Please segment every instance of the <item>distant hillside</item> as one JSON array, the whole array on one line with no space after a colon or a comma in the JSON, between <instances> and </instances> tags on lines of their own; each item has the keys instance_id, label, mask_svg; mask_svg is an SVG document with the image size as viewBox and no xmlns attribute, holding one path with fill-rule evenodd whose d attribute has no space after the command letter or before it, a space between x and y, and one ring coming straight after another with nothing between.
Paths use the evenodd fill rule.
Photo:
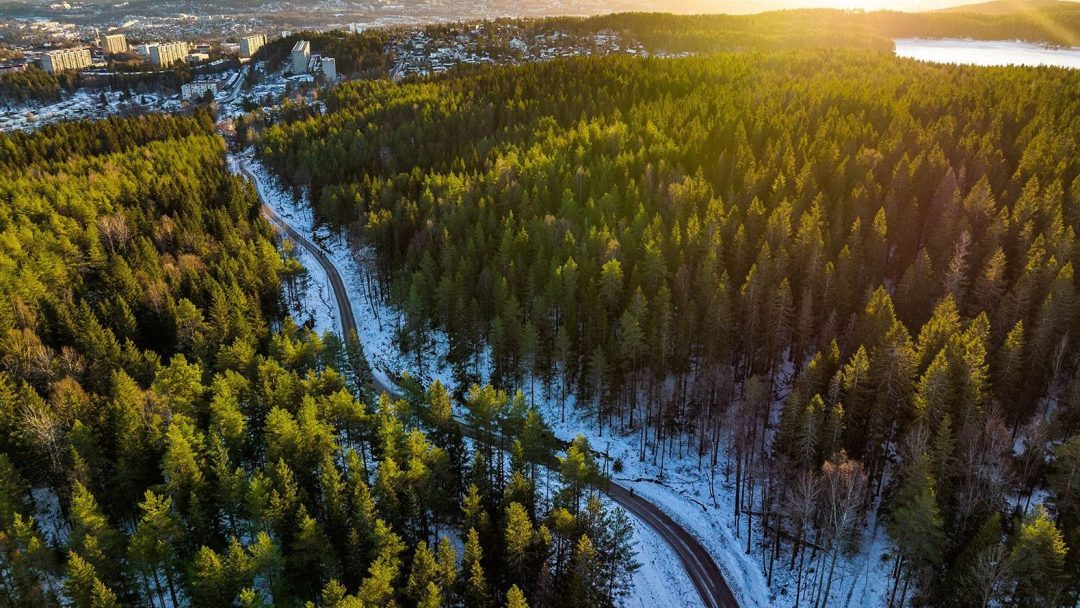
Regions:
<instances>
[{"instance_id":1,"label":"distant hillside","mask_svg":"<svg viewBox=\"0 0 1080 608\"><path fill-rule=\"evenodd\" d=\"M631 34L651 51L669 51L708 52L752 49L763 50L818 47L851 47L891 49L891 39L907 37L934 38L966 38L988 40L1021 40L1063 46L1080 46L1080 2L1040 1L1032 3L1012 3L1015 13L991 14L961 11L910 13L883 11L869 13L831 9L807 9L769 12L750 15L707 15L689 16L648 13L619 14L596 17L580 22L584 28L608 29ZM989 3L972 7L990 7ZM993 2L1002 6L1009 2Z\"/></svg>"},{"instance_id":2,"label":"distant hillside","mask_svg":"<svg viewBox=\"0 0 1080 608\"><path fill-rule=\"evenodd\" d=\"M988 3L963 6L955 9L925 13L882 12L866 14L867 21L879 32L888 37L967 38L987 40L1013 40L1018 39L1055 45L1080 46L1080 2L1041 0L1031 2L1013 2L1006 0L996 0Z\"/></svg>"},{"instance_id":3,"label":"distant hillside","mask_svg":"<svg viewBox=\"0 0 1080 608\"><path fill-rule=\"evenodd\" d=\"M1058 11L1080 11L1080 2L1073 0L992 0L988 2L955 6L935 11L941 13L965 13L996 16L1013 15L1036 12L1041 13L1050 13Z\"/></svg>"}]
</instances>

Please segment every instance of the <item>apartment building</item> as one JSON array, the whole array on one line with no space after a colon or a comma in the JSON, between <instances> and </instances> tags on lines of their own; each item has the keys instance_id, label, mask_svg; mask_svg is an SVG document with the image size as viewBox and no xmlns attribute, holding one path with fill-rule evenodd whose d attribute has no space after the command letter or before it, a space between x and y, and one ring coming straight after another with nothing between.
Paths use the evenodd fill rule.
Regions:
<instances>
[{"instance_id":1,"label":"apartment building","mask_svg":"<svg viewBox=\"0 0 1080 608\"><path fill-rule=\"evenodd\" d=\"M195 81L182 85L181 90L182 100L202 99L208 92L215 94L221 90L221 85L220 81L215 80L213 81Z\"/></svg>"},{"instance_id":2,"label":"apartment building","mask_svg":"<svg viewBox=\"0 0 1080 608\"><path fill-rule=\"evenodd\" d=\"M175 63L186 61L189 50L189 45L185 42L174 42L150 45L149 52L151 63L158 67L167 67Z\"/></svg>"},{"instance_id":3,"label":"apartment building","mask_svg":"<svg viewBox=\"0 0 1080 608\"><path fill-rule=\"evenodd\" d=\"M106 35L103 39L102 46L102 54L109 55L124 53L128 51L128 45L124 34L114 34L110 35Z\"/></svg>"},{"instance_id":4,"label":"apartment building","mask_svg":"<svg viewBox=\"0 0 1080 608\"><path fill-rule=\"evenodd\" d=\"M307 73L308 64L311 54L309 41L305 40L300 40L294 46L291 53L292 74L303 74Z\"/></svg>"},{"instance_id":5,"label":"apartment building","mask_svg":"<svg viewBox=\"0 0 1080 608\"><path fill-rule=\"evenodd\" d=\"M266 36L262 34L257 34L244 37L240 39L240 58L249 58L253 56L260 47L266 44Z\"/></svg>"},{"instance_id":6,"label":"apartment building","mask_svg":"<svg viewBox=\"0 0 1080 608\"><path fill-rule=\"evenodd\" d=\"M72 48L49 51L43 54L40 61L42 69L51 73L56 73L71 70L77 70L89 67L92 63L91 54L89 48Z\"/></svg>"}]
</instances>

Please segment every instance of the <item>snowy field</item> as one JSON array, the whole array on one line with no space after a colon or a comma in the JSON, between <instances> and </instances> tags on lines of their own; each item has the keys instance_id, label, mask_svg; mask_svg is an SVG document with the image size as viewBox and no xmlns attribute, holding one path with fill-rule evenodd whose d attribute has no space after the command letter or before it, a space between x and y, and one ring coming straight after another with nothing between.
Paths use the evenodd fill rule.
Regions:
<instances>
[{"instance_id":1,"label":"snowy field","mask_svg":"<svg viewBox=\"0 0 1080 608\"><path fill-rule=\"evenodd\" d=\"M567 401L565 422L561 422L555 389L550 394L537 382L536 403L560 439L569 440L579 434L586 436L596 451L607 452L624 466L615 481L652 501L701 542L719 566L742 607L786 607L795 605L795 576L787 570L791 543L783 543L781 555L774 564L773 583L769 588L763 569L762 549L756 547L747 555L745 538L733 528L734 492L720 473L714 481L715 497L710 497L708 467L699 467L696 455L685 449L683 458L668 457L662 481L656 465L638 460L638 435L623 437L598 432L594 421L575 415L572 396ZM360 337L377 380L389 386L387 371L412 370L415 360L399 352L393 337L401 316L369 294L362 262L371 252L353 252L343 237L328 235L324 229L311 240L319 243L340 271L349 294ZM651 529L634 519L638 559L642 565L634 577L635 590L626 599L627 606L701 606L699 596L671 548ZM888 547L882 528L868 524L860 555L839 560L828 607L872 607L885 605L891 564L884 558ZM275 180L249 154L230 158L235 171L243 161L258 178L265 199L284 220L302 234L313 235L313 216L309 206L278 187ZM438 379L451 388L455 384L448 365L438 365L447 349L445 336L433 335L428 346L427 367L419 376L426 381ZM318 328L338 328L336 312L319 305L323 296L307 297L312 311L325 316L315 321ZM326 278L311 259L302 259L317 285ZM480 378L487 378L489 367L485 361L476 363ZM813 605L805 596L799 605ZM762 530L756 529L754 539L761 539Z\"/></svg>"}]
</instances>

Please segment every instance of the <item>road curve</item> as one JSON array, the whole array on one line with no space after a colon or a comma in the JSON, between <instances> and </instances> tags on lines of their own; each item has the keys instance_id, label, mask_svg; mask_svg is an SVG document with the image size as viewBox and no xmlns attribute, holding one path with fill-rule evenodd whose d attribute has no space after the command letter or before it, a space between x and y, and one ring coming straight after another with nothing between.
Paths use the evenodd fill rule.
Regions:
<instances>
[{"instance_id":1,"label":"road curve","mask_svg":"<svg viewBox=\"0 0 1080 608\"><path fill-rule=\"evenodd\" d=\"M608 496L621 507L654 530L673 549L698 592L704 605L710 608L738 608L738 602L712 557L696 539L655 505L624 487L610 482L607 492Z\"/></svg>"},{"instance_id":2,"label":"road curve","mask_svg":"<svg viewBox=\"0 0 1080 608\"><path fill-rule=\"evenodd\" d=\"M606 489L607 495L617 504L650 528L672 548L699 594L703 605L709 608L738 608L738 603L714 560L697 539L656 506L627 488L611 482ZM295 242L312 254L328 276L340 314L343 335L347 336L358 329L345 286L338 269L324 252L306 237L295 230L286 222L267 204L262 184L245 163L241 162L239 167L253 182L263 202L262 213L271 223L284 232ZM396 392L373 378L376 390L392 394Z\"/></svg>"}]
</instances>

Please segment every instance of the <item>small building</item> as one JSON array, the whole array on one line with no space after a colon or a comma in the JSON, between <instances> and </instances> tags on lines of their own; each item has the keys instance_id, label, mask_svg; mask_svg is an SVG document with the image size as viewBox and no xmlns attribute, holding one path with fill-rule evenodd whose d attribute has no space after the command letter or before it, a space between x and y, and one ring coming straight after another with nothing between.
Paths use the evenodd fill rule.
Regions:
<instances>
[{"instance_id":1,"label":"small building","mask_svg":"<svg viewBox=\"0 0 1080 608\"><path fill-rule=\"evenodd\" d=\"M181 96L183 100L189 101L195 99L200 99L208 93L215 94L220 91L221 87L220 81L214 80L212 81L192 81L181 86Z\"/></svg>"},{"instance_id":2,"label":"small building","mask_svg":"<svg viewBox=\"0 0 1080 608\"><path fill-rule=\"evenodd\" d=\"M189 65L196 65L203 62L209 61L210 55L206 53L197 52L193 52L188 54L187 61Z\"/></svg>"},{"instance_id":3,"label":"small building","mask_svg":"<svg viewBox=\"0 0 1080 608\"><path fill-rule=\"evenodd\" d=\"M104 36L101 47L104 55L112 55L126 53L129 47L124 34L113 34Z\"/></svg>"},{"instance_id":4,"label":"small building","mask_svg":"<svg viewBox=\"0 0 1080 608\"><path fill-rule=\"evenodd\" d=\"M92 65L92 59L90 51L87 47L78 48L62 49L50 51L43 54L40 61L42 69L51 73L57 73L65 71L82 69Z\"/></svg>"},{"instance_id":5,"label":"small building","mask_svg":"<svg viewBox=\"0 0 1080 608\"><path fill-rule=\"evenodd\" d=\"M242 37L240 41L240 58L251 58L262 46L266 44L266 36L261 34Z\"/></svg>"},{"instance_id":6,"label":"small building","mask_svg":"<svg viewBox=\"0 0 1080 608\"><path fill-rule=\"evenodd\" d=\"M326 78L332 82L337 80L336 60L332 57L323 57L321 63L322 72Z\"/></svg>"},{"instance_id":7,"label":"small building","mask_svg":"<svg viewBox=\"0 0 1080 608\"><path fill-rule=\"evenodd\" d=\"M294 46L290 54L292 74L302 74L307 73L307 68L311 53L309 40L300 40Z\"/></svg>"}]
</instances>

